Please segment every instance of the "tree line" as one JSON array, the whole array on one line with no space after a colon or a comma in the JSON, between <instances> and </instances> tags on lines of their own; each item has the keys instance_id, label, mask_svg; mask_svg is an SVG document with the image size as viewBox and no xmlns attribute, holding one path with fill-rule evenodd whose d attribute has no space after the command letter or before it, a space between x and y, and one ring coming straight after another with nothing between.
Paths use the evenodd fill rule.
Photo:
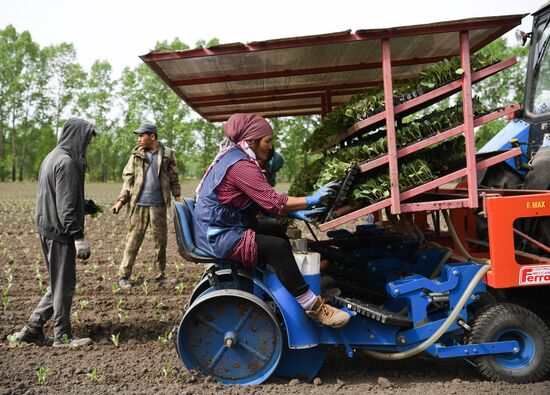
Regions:
<instances>
[{"instance_id":1,"label":"tree line","mask_svg":"<svg viewBox=\"0 0 550 395\"><path fill-rule=\"evenodd\" d=\"M194 115L191 109L174 93L144 64L123 69L120 78L115 78L110 63L106 60L96 60L87 71L77 61L76 51L72 43L63 43L42 47L35 42L28 31L18 32L13 26L9 25L0 31L0 181L19 181L36 179L42 159L55 146L58 133L69 116L79 116L94 121L99 134L88 149L89 179L95 181L119 180L131 150L136 144L136 137L132 132L144 121L155 122L159 129L159 139L176 150L180 174L185 177L200 177L216 153L223 134L222 124L210 123ZM527 48L509 47L502 38L491 44L490 49L504 59L514 55L520 60L518 65L475 86L475 92L490 108L516 101L521 102L527 57ZM279 174L289 181L298 173L304 164L315 158L302 150L301 145L320 121L318 115L271 119L275 132L275 144L287 161ZM477 137L479 147L503 126L503 121L497 121L478 129ZM158 41L154 49L184 50L190 47L177 38L172 41ZM195 45L204 47L219 44L215 38L208 41L201 40Z\"/></svg>"}]
</instances>

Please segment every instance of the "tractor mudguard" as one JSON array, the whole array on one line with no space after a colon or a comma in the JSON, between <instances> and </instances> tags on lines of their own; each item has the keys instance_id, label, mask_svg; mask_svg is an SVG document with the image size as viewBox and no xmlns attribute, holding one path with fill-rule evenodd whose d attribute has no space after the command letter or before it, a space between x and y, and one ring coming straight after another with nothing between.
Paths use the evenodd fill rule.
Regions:
<instances>
[{"instance_id":1,"label":"tractor mudguard","mask_svg":"<svg viewBox=\"0 0 550 395\"><path fill-rule=\"evenodd\" d=\"M529 136L530 124L520 119L516 119L511 121L477 152L480 153L488 153L503 150L507 150L513 148L510 140L515 139L519 141L522 152L521 158L522 162L526 162L530 159L526 156L527 153ZM525 171L516 169L515 160L512 158L505 161L509 166L523 174Z\"/></svg>"}]
</instances>

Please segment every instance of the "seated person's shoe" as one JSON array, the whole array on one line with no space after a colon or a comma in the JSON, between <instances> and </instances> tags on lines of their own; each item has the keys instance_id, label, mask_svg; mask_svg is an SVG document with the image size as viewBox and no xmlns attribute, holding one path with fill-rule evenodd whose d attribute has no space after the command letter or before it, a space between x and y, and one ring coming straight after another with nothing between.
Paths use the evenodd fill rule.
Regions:
<instances>
[{"instance_id":1,"label":"seated person's shoe","mask_svg":"<svg viewBox=\"0 0 550 395\"><path fill-rule=\"evenodd\" d=\"M16 339L20 342L23 342L35 344L39 346L52 346L53 342L53 338L45 336L43 332L42 328L37 329L26 325L22 329L17 335Z\"/></svg>"},{"instance_id":2,"label":"seated person's shoe","mask_svg":"<svg viewBox=\"0 0 550 395\"><path fill-rule=\"evenodd\" d=\"M90 338L78 338L72 335L64 339L55 339L53 343L53 347L76 347L89 345L93 343L92 339Z\"/></svg>"},{"instance_id":3,"label":"seated person's shoe","mask_svg":"<svg viewBox=\"0 0 550 395\"><path fill-rule=\"evenodd\" d=\"M121 289L129 289L133 287L133 283L127 278L120 278L118 283Z\"/></svg>"},{"instance_id":4,"label":"seated person's shoe","mask_svg":"<svg viewBox=\"0 0 550 395\"><path fill-rule=\"evenodd\" d=\"M317 296L315 303L311 309L306 312L308 316L323 325L336 329L344 327L348 323L350 319L350 315L340 310L325 303L321 297Z\"/></svg>"}]
</instances>

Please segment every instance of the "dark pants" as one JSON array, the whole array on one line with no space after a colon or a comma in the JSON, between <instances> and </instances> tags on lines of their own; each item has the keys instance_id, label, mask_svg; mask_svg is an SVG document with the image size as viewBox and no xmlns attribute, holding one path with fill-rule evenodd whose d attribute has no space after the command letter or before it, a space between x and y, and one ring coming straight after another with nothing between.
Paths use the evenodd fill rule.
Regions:
<instances>
[{"instance_id":1,"label":"dark pants","mask_svg":"<svg viewBox=\"0 0 550 395\"><path fill-rule=\"evenodd\" d=\"M76 284L76 264L75 260L76 254L74 243L63 243L45 238L40 236L43 251L50 278L50 286L29 318L28 325L33 328L42 328L47 320L53 316L54 339L61 340L64 334L71 336L71 328L70 317L72 302Z\"/></svg>"},{"instance_id":2,"label":"dark pants","mask_svg":"<svg viewBox=\"0 0 550 395\"><path fill-rule=\"evenodd\" d=\"M299 296L306 292L309 288L298 268L292 252L292 248L283 227L275 221L265 220L261 220L259 226L256 230L256 240L259 264L269 264L275 271L278 278L288 291L295 297Z\"/></svg>"}]
</instances>

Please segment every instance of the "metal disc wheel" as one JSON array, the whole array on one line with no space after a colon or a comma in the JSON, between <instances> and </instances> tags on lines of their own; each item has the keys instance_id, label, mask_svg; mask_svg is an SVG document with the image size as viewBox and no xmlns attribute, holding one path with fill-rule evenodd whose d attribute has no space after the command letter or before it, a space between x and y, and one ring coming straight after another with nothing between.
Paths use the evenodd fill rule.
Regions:
<instances>
[{"instance_id":1,"label":"metal disc wheel","mask_svg":"<svg viewBox=\"0 0 550 395\"><path fill-rule=\"evenodd\" d=\"M196 369L224 384L258 384L267 379L276 368L281 356L283 343L281 330L276 318L263 301L250 293L232 289L209 292L200 297L189 307L180 324L178 332L177 345L179 355L188 370Z\"/></svg>"},{"instance_id":2,"label":"metal disc wheel","mask_svg":"<svg viewBox=\"0 0 550 395\"><path fill-rule=\"evenodd\" d=\"M531 383L544 379L550 370L550 331L543 321L536 315L530 311L520 306L512 304L497 304L480 309L474 318L471 331L466 342L470 344L475 344L499 341L517 341L520 347L513 353L496 354L477 357L474 361L482 375L493 381L501 380L513 383Z\"/></svg>"}]
</instances>

